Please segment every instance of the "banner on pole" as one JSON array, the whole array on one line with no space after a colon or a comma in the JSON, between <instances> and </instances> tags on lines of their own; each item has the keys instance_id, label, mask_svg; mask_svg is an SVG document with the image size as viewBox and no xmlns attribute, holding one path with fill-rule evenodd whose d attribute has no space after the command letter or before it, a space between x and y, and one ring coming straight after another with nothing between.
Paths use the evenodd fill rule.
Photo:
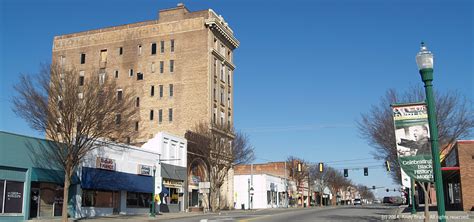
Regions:
<instances>
[{"instance_id":1,"label":"banner on pole","mask_svg":"<svg viewBox=\"0 0 474 222\"><path fill-rule=\"evenodd\" d=\"M429 137L430 135L428 124L427 108L424 103L412 103L410 104L396 104L392 105L393 117L394 121L397 152L399 163L402 170L402 180L403 178L403 172L409 177L421 182L433 182L433 174L431 148Z\"/></svg>"}]
</instances>

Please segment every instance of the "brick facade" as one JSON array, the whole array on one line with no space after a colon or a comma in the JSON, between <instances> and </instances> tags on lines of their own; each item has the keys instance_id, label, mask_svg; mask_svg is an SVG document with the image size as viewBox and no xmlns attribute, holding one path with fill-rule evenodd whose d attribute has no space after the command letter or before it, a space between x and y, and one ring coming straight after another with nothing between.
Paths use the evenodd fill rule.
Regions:
<instances>
[{"instance_id":1,"label":"brick facade","mask_svg":"<svg viewBox=\"0 0 474 222\"><path fill-rule=\"evenodd\" d=\"M131 139L131 143L142 144L159 132L164 131L183 137L186 131L191 129L198 123L203 122L222 121L227 124L233 125L233 71L235 67L233 63L233 51L239 44L232 32L223 19L211 10L206 10L191 12L181 4L174 8L159 11L159 19L155 20L88 31L54 37L53 50L53 63L59 63L62 56L65 67L73 68L84 73L85 78L97 78L99 72L106 72L106 79L115 79L120 87L126 90L130 90L139 100L139 116L137 120L139 124L138 136ZM138 73L142 73L143 81L137 78ZM81 62L81 54L85 54L85 61ZM149 118L153 109L153 119ZM170 108L172 113L170 121Z\"/></svg>"},{"instance_id":2,"label":"brick facade","mask_svg":"<svg viewBox=\"0 0 474 222\"><path fill-rule=\"evenodd\" d=\"M463 209L465 211L474 211L474 141L470 141L457 141L456 147L458 154L458 161L460 169L461 191L462 195Z\"/></svg>"}]
</instances>

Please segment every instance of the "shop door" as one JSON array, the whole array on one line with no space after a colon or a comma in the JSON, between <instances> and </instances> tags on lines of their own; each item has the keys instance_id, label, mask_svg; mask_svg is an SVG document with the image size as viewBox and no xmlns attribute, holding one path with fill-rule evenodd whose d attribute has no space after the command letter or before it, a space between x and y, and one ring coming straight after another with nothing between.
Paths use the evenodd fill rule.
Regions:
<instances>
[{"instance_id":1,"label":"shop door","mask_svg":"<svg viewBox=\"0 0 474 222\"><path fill-rule=\"evenodd\" d=\"M40 194L40 190L37 188L32 188L31 191L30 208L30 213L29 217L32 218L36 218L38 217L39 209Z\"/></svg>"},{"instance_id":2,"label":"shop door","mask_svg":"<svg viewBox=\"0 0 474 222\"><path fill-rule=\"evenodd\" d=\"M113 200L113 214L119 214L120 212L120 192L116 191L114 191L113 194L112 198Z\"/></svg>"}]
</instances>

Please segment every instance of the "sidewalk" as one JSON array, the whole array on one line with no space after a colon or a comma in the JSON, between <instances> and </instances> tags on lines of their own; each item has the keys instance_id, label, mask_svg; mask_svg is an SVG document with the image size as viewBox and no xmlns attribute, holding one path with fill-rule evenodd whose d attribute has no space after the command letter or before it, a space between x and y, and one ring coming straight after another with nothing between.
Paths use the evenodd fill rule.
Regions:
<instances>
[{"instance_id":1,"label":"sidewalk","mask_svg":"<svg viewBox=\"0 0 474 222\"><path fill-rule=\"evenodd\" d=\"M423 221L424 217L424 205L417 208L417 214L411 214L411 208L406 205L401 205L397 211L396 215L389 215L394 217L389 219L395 219L398 221ZM470 211L469 212L461 211L446 211L446 221L457 221L461 222L474 221L474 212ZM435 207L430 207L430 221L438 221L438 217L437 212Z\"/></svg>"},{"instance_id":2,"label":"sidewalk","mask_svg":"<svg viewBox=\"0 0 474 222\"><path fill-rule=\"evenodd\" d=\"M167 219L171 219L184 218L196 216L207 215L215 215L219 213L189 212L180 212L178 213L164 213L157 215L153 218L148 215L140 214L142 215L118 215L102 216L87 218L73 219L69 219L70 222L76 221L79 222L83 221L100 222L107 222L120 220L121 221L131 221L142 222L155 221ZM56 218L41 219L27 220L31 222L49 221L56 222L60 222L62 218Z\"/></svg>"}]
</instances>

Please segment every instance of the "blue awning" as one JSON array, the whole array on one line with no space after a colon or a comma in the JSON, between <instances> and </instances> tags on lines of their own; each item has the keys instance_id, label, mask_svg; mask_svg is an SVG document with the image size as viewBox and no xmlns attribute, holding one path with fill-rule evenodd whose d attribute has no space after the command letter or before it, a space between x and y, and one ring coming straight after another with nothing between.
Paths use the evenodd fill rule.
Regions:
<instances>
[{"instance_id":1,"label":"blue awning","mask_svg":"<svg viewBox=\"0 0 474 222\"><path fill-rule=\"evenodd\" d=\"M92 168L87 167L83 167L82 170L81 187L84 189L105 190L118 191L126 191L135 192L152 193L153 187L153 177L132 174L121 172Z\"/></svg>"},{"instance_id":2,"label":"blue awning","mask_svg":"<svg viewBox=\"0 0 474 222\"><path fill-rule=\"evenodd\" d=\"M167 189L169 188L167 188L162 185L162 189L161 194L165 194L169 196L170 194L169 190Z\"/></svg>"}]
</instances>

